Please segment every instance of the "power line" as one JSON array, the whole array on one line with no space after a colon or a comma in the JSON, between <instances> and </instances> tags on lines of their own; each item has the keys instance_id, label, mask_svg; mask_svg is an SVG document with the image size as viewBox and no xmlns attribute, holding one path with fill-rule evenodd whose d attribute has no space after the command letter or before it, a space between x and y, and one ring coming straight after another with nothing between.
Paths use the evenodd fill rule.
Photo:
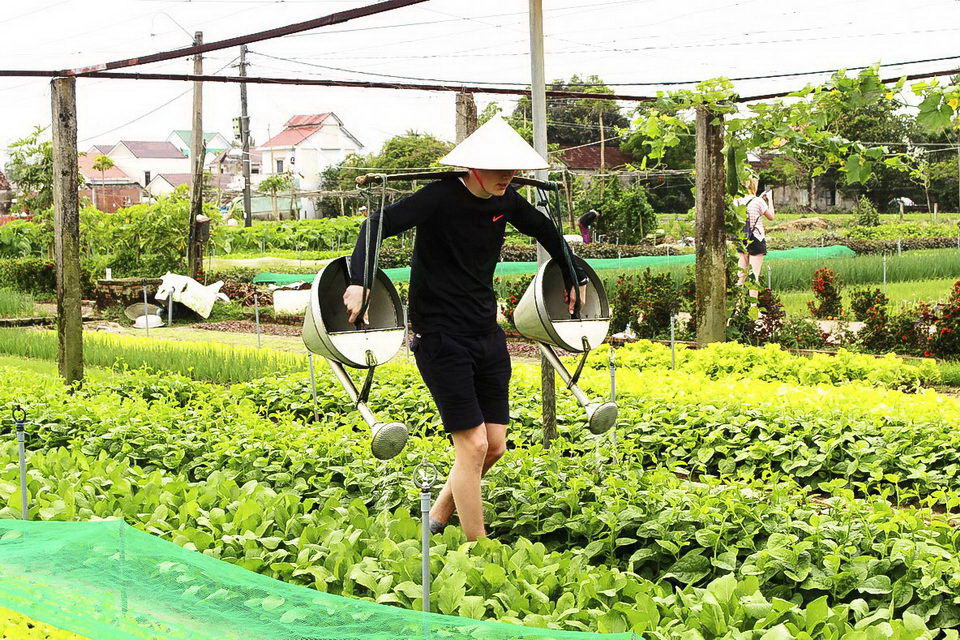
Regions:
<instances>
[{"instance_id":1,"label":"power line","mask_svg":"<svg viewBox=\"0 0 960 640\"><path fill-rule=\"evenodd\" d=\"M127 122L111 129L83 139L78 141L78 144L89 141L114 132L138 121L162 109L183 97L193 90L190 88L173 97L173 98ZM220 68L213 72L216 74L221 72L231 66L238 58L235 57Z\"/></svg>"},{"instance_id":2,"label":"power line","mask_svg":"<svg viewBox=\"0 0 960 640\"><path fill-rule=\"evenodd\" d=\"M763 44L803 43L826 40L864 38L880 36L909 35L960 31L960 27L947 27L938 29L916 29L912 30L858 34L847 34L806 38L781 39L725 42L707 42L671 45L655 45L627 48L606 48L598 51L609 53L638 53L662 50L744 46L753 46ZM522 57L530 54L526 51L497 53L486 51L480 51L476 53L454 53L411 55L391 55L389 59L417 59L487 57ZM590 49L560 49L546 52L551 56L564 55L577 55L599 52ZM375 56L353 57L359 59L367 59L384 60L383 54ZM338 56L338 52L331 52L331 56Z\"/></svg>"},{"instance_id":3,"label":"power line","mask_svg":"<svg viewBox=\"0 0 960 640\"><path fill-rule=\"evenodd\" d=\"M366 75L418 81L450 83L463 82L474 85L519 86L529 86L529 83L513 82L469 81L389 74L356 70L307 62L300 60L250 51L256 55L276 60L289 62L306 66ZM865 65L810 71L725 78L730 81L743 81L805 76L867 69L872 65ZM597 83L577 83L569 85L571 90L582 87L645 86L668 86L697 84L705 80L689 80L684 81ZM885 64L881 67L893 67L960 59L959 55L938 57Z\"/></svg>"},{"instance_id":4,"label":"power line","mask_svg":"<svg viewBox=\"0 0 960 640\"><path fill-rule=\"evenodd\" d=\"M516 95L528 95L530 92L518 89L461 85L390 83L381 82L346 80L330 80L295 78L247 77L183 74L139 73L88 71L78 77L138 80L165 80L201 82L238 83L315 86L366 88L371 89L391 89L421 91L461 92ZM655 97L599 93L599 94L564 91L548 90L547 95L562 97L628 101L633 102L647 102L654 101ZM42 70L0 70L0 77L61 77L63 72Z\"/></svg>"},{"instance_id":5,"label":"power line","mask_svg":"<svg viewBox=\"0 0 960 640\"><path fill-rule=\"evenodd\" d=\"M85 67L62 71L61 75L67 76L87 74L92 71L100 71L140 65L198 54L280 37L317 28L345 22L356 18L369 16L420 3L427 0L385 0L374 4L335 13L326 16L249 34L195 46L141 56Z\"/></svg>"}]
</instances>

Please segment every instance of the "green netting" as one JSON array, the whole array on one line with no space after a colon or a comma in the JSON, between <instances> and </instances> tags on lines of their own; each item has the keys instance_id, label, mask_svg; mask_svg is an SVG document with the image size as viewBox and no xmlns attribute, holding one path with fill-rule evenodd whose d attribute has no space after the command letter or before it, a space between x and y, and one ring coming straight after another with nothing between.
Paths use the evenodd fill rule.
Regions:
<instances>
[{"instance_id":1,"label":"green netting","mask_svg":"<svg viewBox=\"0 0 960 640\"><path fill-rule=\"evenodd\" d=\"M98 640L140 638L180 640L387 640L405 639L468 640L626 640L634 634L610 635L548 630L418 612L324 593L306 587L285 583L157 538L117 520L90 522L26 522L18 520L0 520L0 605L43 622Z\"/></svg>"},{"instance_id":2,"label":"green netting","mask_svg":"<svg viewBox=\"0 0 960 640\"><path fill-rule=\"evenodd\" d=\"M588 259L587 263L596 270L630 270L689 264L695 264L695 254L672 256L642 256L626 258ZM794 260L839 258L852 257L856 255L854 251L844 245L832 245L819 248L800 248L770 251L767 255L768 260L790 259ZM314 276L310 274L282 274L264 272L254 278L253 283L270 283L282 285L300 281L311 282ZM495 275L502 276L532 274L536 272L537 262L500 262L496 268ZM410 267L383 270L395 282L409 281Z\"/></svg>"}]
</instances>

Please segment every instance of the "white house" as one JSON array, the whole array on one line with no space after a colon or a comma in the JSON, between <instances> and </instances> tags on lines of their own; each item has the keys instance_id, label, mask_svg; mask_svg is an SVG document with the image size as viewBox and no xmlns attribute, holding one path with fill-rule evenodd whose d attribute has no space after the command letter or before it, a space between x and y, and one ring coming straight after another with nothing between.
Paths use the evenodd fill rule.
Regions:
<instances>
[{"instance_id":1,"label":"white house","mask_svg":"<svg viewBox=\"0 0 960 640\"><path fill-rule=\"evenodd\" d=\"M223 152L231 148L231 142L224 136L218 132L203 132L205 151L204 165L207 165ZM173 130L166 140L172 144L183 154L189 157L192 146L192 130Z\"/></svg>"},{"instance_id":2,"label":"white house","mask_svg":"<svg viewBox=\"0 0 960 640\"><path fill-rule=\"evenodd\" d=\"M126 141L122 140L112 148L108 154L117 167L143 187L147 186L153 177L162 173L173 174L190 172L190 161L188 157L168 141Z\"/></svg>"},{"instance_id":3,"label":"white house","mask_svg":"<svg viewBox=\"0 0 960 640\"><path fill-rule=\"evenodd\" d=\"M292 171L299 182L299 189L319 189L323 171L329 167L343 161L349 154L358 153L363 149L362 143L346 129L338 116L334 112L308 115L296 115L288 120L283 131L268 140L256 149L261 155L261 178Z\"/></svg>"}]
</instances>

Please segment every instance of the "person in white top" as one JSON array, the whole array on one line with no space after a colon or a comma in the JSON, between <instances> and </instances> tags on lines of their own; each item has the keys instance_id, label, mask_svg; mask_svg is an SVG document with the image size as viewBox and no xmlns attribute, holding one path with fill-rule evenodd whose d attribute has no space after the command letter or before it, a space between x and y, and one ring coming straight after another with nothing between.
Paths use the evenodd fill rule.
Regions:
<instances>
[{"instance_id":1,"label":"person in white top","mask_svg":"<svg viewBox=\"0 0 960 640\"><path fill-rule=\"evenodd\" d=\"M762 266L767 250L763 218L774 220L774 204L771 190L764 192L761 196L757 196L758 182L757 178L751 176L743 183L749 195L735 200L734 205L745 205L747 211L744 226L743 236L738 242L739 271L738 286L742 286L748 277L748 267L752 270L755 276L759 281ZM758 291L751 289L749 294L755 298L758 297Z\"/></svg>"}]
</instances>

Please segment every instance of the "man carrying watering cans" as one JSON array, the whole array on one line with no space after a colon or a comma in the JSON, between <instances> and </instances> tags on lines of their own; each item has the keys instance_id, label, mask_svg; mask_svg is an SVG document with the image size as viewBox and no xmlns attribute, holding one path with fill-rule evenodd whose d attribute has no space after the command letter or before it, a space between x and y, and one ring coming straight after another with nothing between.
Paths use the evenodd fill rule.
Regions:
<instances>
[{"instance_id":1,"label":"man carrying watering cans","mask_svg":"<svg viewBox=\"0 0 960 640\"><path fill-rule=\"evenodd\" d=\"M440 532L456 509L466 537L471 540L485 536L481 494L481 477L504 455L509 414L509 383L512 368L504 334L497 323L497 299L493 287L493 277L508 223L521 232L535 238L555 260L563 259L564 240L552 222L509 185L518 170L548 169L548 163L499 116L485 123L441 160L443 164L469 169L466 176L439 180L383 210L382 235L389 238L416 226L409 295L411 321L414 334L411 345L419 370L438 407L445 432L450 436L456 453L453 468L430 513L431 531ZM364 263L371 260L382 238L376 237L380 213L373 210L363 225L370 225L371 246L366 246L366 228L362 228L350 262L351 283L343 297L353 322L362 308ZM576 284L565 271L566 296L572 314L577 284L583 297L587 278L578 268Z\"/></svg>"}]
</instances>

